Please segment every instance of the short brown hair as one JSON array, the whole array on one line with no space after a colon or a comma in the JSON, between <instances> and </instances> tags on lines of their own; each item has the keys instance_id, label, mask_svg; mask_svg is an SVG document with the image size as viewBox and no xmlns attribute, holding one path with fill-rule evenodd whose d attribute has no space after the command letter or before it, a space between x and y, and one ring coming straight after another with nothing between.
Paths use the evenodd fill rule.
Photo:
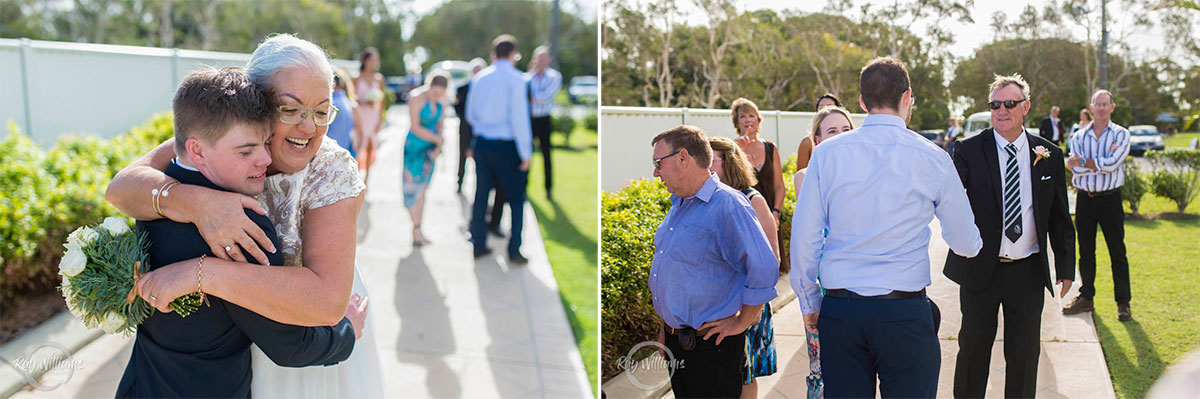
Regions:
<instances>
[{"instance_id":1,"label":"short brown hair","mask_svg":"<svg viewBox=\"0 0 1200 399\"><path fill-rule=\"evenodd\" d=\"M517 40L512 34L502 34L493 39L494 55L498 58L502 59L507 58L517 49Z\"/></svg>"},{"instance_id":2,"label":"short brown hair","mask_svg":"<svg viewBox=\"0 0 1200 399\"><path fill-rule=\"evenodd\" d=\"M742 191L757 184L757 180L750 164L743 152L732 139L720 136L715 136L708 139L710 147L715 155L719 154L722 159L722 171L724 176L722 182L737 190Z\"/></svg>"},{"instance_id":3,"label":"short brown hair","mask_svg":"<svg viewBox=\"0 0 1200 399\"><path fill-rule=\"evenodd\" d=\"M197 138L209 143L215 142L224 136L230 129L239 124L251 125L265 136L270 134L270 127L274 116L272 96L267 90L251 81L242 68L232 67L219 69L208 67L191 72L182 82L176 92L173 101L175 140L175 150L178 155L186 153L186 143L189 138Z\"/></svg>"},{"instance_id":4,"label":"short brown hair","mask_svg":"<svg viewBox=\"0 0 1200 399\"><path fill-rule=\"evenodd\" d=\"M868 62L861 70L860 81L860 92L863 102L868 110L883 108L899 110L903 92L910 88L909 74L905 65L902 61L892 57L878 57Z\"/></svg>"},{"instance_id":5,"label":"short brown hair","mask_svg":"<svg viewBox=\"0 0 1200 399\"><path fill-rule=\"evenodd\" d=\"M706 134L702 130L697 127L688 125L681 125L661 132L652 139L651 146L655 145L660 141L665 141L673 150L680 149L687 150L689 155L696 160L697 165L706 169L711 166L712 150L708 142Z\"/></svg>"},{"instance_id":6,"label":"short brown hair","mask_svg":"<svg viewBox=\"0 0 1200 399\"><path fill-rule=\"evenodd\" d=\"M759 112L758 108L754 102L744 98L738 98L731 104L732 122L736 131L739 136L743 134L740 129L741 129L738 123L739 115L739 111L752 111L761 122L762 118Z\"/></svg>"}]
</instances>

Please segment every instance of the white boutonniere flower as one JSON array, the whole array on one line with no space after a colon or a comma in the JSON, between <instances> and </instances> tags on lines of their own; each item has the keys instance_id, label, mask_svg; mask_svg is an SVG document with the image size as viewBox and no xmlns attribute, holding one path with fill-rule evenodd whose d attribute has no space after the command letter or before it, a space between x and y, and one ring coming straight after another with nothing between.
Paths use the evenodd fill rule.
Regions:
<instances>
[{"instance_id":1,"label":"white boutonniere flower","mask_svg":"<svg viewBox=\"0 0 1200 399\"><path fill-rule=\"evenodd\" d=\"M1036 166L1037 162L1043 159L1049 158L1051 154L1044 146L1038 146L1034 148L1034 152L1037 158L1034 161L1033 166Z\"/></svg>"}]
</instances>

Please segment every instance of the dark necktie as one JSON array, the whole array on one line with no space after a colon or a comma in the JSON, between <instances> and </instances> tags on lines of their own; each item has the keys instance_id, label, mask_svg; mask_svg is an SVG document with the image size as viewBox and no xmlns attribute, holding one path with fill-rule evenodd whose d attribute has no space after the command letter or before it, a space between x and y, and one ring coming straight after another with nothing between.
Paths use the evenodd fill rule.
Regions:
<instances>
[{"instance_id":1,"label":"dark necktie","mask_svg":"<svg viewBox=\"0 0 1200 399\"><path fill-rule=\"evenodd\" d=\"M1017 161L1017 148L1011 143L1004 147L1009 156L1006 164L1004 194L1004 234L1010 241L1014 242L1018 240L1022 234L1022 211L1020 201L1020 194L1019 169Z\"/></svg>"}]
</instances>

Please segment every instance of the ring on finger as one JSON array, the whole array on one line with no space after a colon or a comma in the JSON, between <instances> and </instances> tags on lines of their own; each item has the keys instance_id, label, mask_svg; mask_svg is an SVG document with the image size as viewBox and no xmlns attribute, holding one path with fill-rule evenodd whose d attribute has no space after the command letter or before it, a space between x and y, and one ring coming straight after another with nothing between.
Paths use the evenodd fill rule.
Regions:
<instances>
[{"instance_id":1,"label":"ring on finger","mask_svg":"<svg viewBox=\"0 0 1200 399\"><path fill-rule=\"evenodd\" d=\"M228 245L224 247L224 248L227 253L232 251L233 246L232 245Z\"/></svg>"},{"instance_id":2,"label":"ring on finger","mask_svg":"<svg viewBox=\"0 0 1200 399\"><path fill-rule=\"evenodd\" d=\"M155 296L151 295L150 294L150 298L152 301L156 301L158 299Z\"/></svg>"}]
</instances>

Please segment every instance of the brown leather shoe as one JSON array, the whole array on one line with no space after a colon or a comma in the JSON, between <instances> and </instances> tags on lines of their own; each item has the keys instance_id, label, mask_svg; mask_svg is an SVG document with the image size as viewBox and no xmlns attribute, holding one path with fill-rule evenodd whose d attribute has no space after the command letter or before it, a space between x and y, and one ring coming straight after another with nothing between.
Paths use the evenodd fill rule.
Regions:
<instances>
[{"instance_id":1,"label":"brown leather shoe","mask_svg":"<svg viewBox=\"0 0 1200 399\"><path fill-rule=\"evenodd\" d=\"M1129 303L1118 303L1118 320L1123 322L1132 320L1131 309Z\"/></svg>"},{"instance_id":2,"label":"brown leather shoe","mask_svg":"<svg viewBox=\"0 0 1200 399\"><path fill-rule=\"evenodd\" d=\"M1068 306L1064 307L1062 311L1064 315L1069 315L1087 312L1091 312L1094 308L1092 300L1085 299L1081 296L1077 296Z\"/></svg>"}]
</instances>

